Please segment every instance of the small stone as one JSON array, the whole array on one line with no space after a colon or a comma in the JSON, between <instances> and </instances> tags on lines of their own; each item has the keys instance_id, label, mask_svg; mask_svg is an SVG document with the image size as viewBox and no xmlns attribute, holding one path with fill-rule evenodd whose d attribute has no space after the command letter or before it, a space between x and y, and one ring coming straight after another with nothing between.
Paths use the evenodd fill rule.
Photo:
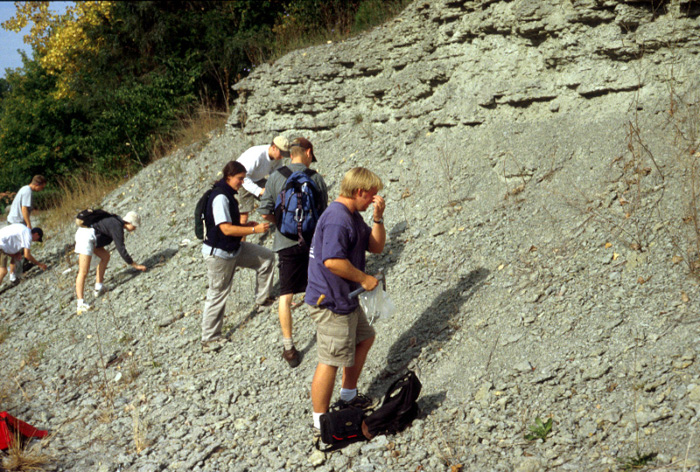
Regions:
<instances>
[{"instance_id":1,"label":"small stone","mask_svg":"<svg viewBox=\"0 0 700 472\"><path fill-rule=\"evenodd\" d=\"M521 361L513 366L513 367L515 371L524 373L531 372L533 371L533 367L529 361Z\"/></svg>"},{"instance_id":2,"label":"small stone","mask_svg":"<svg viewBox=\"0 0 700 472\"><path fill-rule=\"evenodd\" d=\"M321 465L325 462L326 457L324 452L317 450L316 450L308 457L308 461L312 466L317 467Z\"/></svg>"}]
</instances>

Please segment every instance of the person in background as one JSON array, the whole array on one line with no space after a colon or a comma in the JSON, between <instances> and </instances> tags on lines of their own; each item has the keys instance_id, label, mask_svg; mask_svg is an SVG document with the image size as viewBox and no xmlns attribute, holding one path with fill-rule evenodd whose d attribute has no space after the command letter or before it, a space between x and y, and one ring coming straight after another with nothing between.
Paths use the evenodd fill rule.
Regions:
<instances>
[{"instance_id":1,"label":"person in background","mask_svg":"<svg viewBox=\"0 0 700 472\"><path fill-rule=\"evenodd\" d=\"M93 255L99 256L100 260L96 273L96 280L94 292L95 299L105 292L103 284L106 269L110 259L110 253L104 247L114 242L117 250L124 261L135 269L143 272L147 270L146 266L135 263L126 249L124 241L124 230L133 233L141 224L140 216L131 210L123 218L113 215L98 221L89 228L78 228L75 237L75 251L79 256L79 270L76 280L77 314L80 315L93 307L84 302L84 286Z\"/></svg>"},{"instance_id":2,"label":"person in background","mask_svg":"<svg viewBox=\"0 0 700 472\"><path fill-rule=\"evenodd\" d=\"M238 195L239 209L242 225L246 224L249 213L255 210L255 206L265 192L266 178L269 174L281 166L283 157L289 157L289 141L283 136L278 136L273 139L272 144L255 146L250 148L240 155L237 161L243 165L246 171L246 176Z\"/></svg>"},{"instance_id":3,"label":"person in background","mask_svg":"<svg viewBox=\"0 0 700 472\"><path fill-rule=\"evenodd\" d=\"M30 248L32 242L43 242L43 233L42 229L37 227L30 229L26 225L15 223L0 229L0 285L7 272L7 267L10 262L14 260L19 260L22 256L45 271L47 266L34 258L31 253Z\"/></svg>"},{"instance_id":4,"label":"person in background","mask_svg":"<svg viewBox=\"0 0 700 472\"><path fill-rule=\"evenodd\" d=\"M299 365L299 354L294 345L293 339L291 310L294 293L302 293L306 290L309 255L309 246L300 244L298 240L288 238L280 233L279 228L275 231L273 249L278 254L280 287L279 316L282 334L283 351L282 357L293 368ZM295 172L306 172L310 174L310 178L316 185L318 192L315 196L318 216L327 208L328 195L326 183L320 174L309 169L312 162L316 162L312 143L304 138L297 138L290 144L291 164L281 168L271 173L258 210L262 217L271 223L276 223L274 212L277 196L285 186L288 176Z\"/></svg>"},{"instance_id":5,"label":"person in background","mask_svg":"<svg viewBox=\"0 0 700 472\"><path fill-rule=\"evenodd\" d=\"M11 224L22 224L31 230L32 226L30 217L33 207L32 198L34 192L42 191L45 187L47 182L45 177L41 175L35 175L29 184L20 188L15 197L11 205L7 220ZM10 263L10 281L14 283L18 282L21 278L23 271L23 266L22 255L17 260L13 259Z\"/></svg>"}]
</instances>

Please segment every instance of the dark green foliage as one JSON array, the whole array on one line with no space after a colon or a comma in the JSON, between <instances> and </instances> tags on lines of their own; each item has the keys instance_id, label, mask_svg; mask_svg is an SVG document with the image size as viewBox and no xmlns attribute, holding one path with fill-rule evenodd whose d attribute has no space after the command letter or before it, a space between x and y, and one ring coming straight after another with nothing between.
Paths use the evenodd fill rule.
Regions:
<instances>
[{"instance_id":1,"label":"dark green foliage","mask_svg":"<svg viewBox=\"0 0 700 472\"><path fill-rule=\"evenodd\" d=\"M55 80L42 69L36 61L29 60L25 55L23 73L14 70L6 76L10 91L3 97L0 122L0 189L15 191L28 183L34 174L62 174L67 172L77 163L73 159L77 144L77 137L73 134L71 124L73 120L81 118L67 101L54 99L51 94L55 89Z\"/></svg>"},{"instance_id":2,"label":"dark green foliage","mask_svg":"<svg viewBox=\"0 0 700 472\"><path fill-rule=\"evenodd\" d=\"M658 456L658 453L654 452L642 455L639 449L636 453L636 456L619 459L620 465L621 470L627 471L644 468Z\"/></svg>"},{"instance_id":3,"label":"dark green foliage","mask_svg":"<svg viewBox=\"0 0 700 472\"><path fill-rule=\"evenodd\" d=\"M58 99L56 78L45 72L37 61L24 57L24 68L8 72L7 79L0 80L0 191L15 191L39 172L50 181L40 200L49 202L57 190L52 183L62 176L76 175L86 171L110 175L124 175L147 163L157 143L167 142L181 118L200 104L226 111L234 98L231 86L251 71L257 63L290 48L283 43L299 38L317 38L320 32L347 32L379 23L387 13L395 11L408 0L233 0L229 1L133 1L115 2L110 14L86 32L91 43L98 45L95 52L82 51L67 59L78 73L71 75L70 96Z\"/></svg>"}]
</instances>

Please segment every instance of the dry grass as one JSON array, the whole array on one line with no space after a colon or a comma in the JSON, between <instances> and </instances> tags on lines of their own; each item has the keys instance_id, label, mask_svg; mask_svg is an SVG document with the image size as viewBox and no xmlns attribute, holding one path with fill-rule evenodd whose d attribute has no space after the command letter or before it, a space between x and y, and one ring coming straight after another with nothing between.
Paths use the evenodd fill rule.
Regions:
<instances>
[{"instance_id":1,"label":"dry grass","mask_svg":"<svg viewBox=\"0 0 700 472\"><path fill-rule=\"evenodd\" d=\"M152 147L151 151L150 160L154 161L164 157L170 154L176 150L197 143L205 144L210 140L214 131L218 129L222 129L230 114L215 110L213 106L202 105L180 118L180 122L172 133L172 137L168 138L158 137Z\"/></svg>"},{"instance_id":2,"label":"dry grass","mask_svg":"<svg viewBox=\"0 0 700 472\"><path fill-rule=\"evenodd\" d=\"M134 446L135 444L136 453L139 454L148 447L151 445L147 438L147 433L149 425L145 422L141 421L138 409L138 407L135 407L132 413L133 421L133 429L132 427Z\"/></svg>"},{"instance_id":3,"label":"dry grass","mask_svg":"<svg viewBox=\"0 0 700 472\"><path fill-rule=\"evenodd\" d=\"M41 445L37 442L30 443L29 445L23 443L18 435L12 442L7 451L7 455L2 462L2 470L6 471L31 472L44 471L54 460L47 454L40 452Z\"/></svg>"},{"instance_id":4,"label":"dry grass","mask_svg":"<svg viewBox=\"0 0 700 472\"><path fill-rule=\"evenodd\" d=\"M25 365L36 366L40 364L48 345L46 342L41 342L31 347L25 356L24 361Z\"/></svg>"},{"instance_id":5,"label":"dry grass","mask_svg":"<svg viewBox=\"0 0 700 472\"><path fill-rule=\"evenodd\" d=\"M60 196L51 205L51 209L40 214L43 229L54 233L66 225L74 223L76 214L83 209L93 207L101 201L106 195L120 184L119 180L110 178L97 174L85 174L75 177L70 177L59 180L57 184L60 190Z\"/></svg>"}]
</instances>

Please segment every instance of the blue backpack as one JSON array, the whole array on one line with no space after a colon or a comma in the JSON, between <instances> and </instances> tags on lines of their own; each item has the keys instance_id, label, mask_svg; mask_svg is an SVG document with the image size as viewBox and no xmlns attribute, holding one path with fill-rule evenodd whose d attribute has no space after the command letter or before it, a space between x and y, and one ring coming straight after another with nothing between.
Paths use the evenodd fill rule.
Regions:
<instances>
[{"instance_id":1,"label":"blue backpack","mask_svg":"<svg viewBox=\"0 0 700 472\"><path fill-rule=\"evenodd\" d=\"M316 172L308 168L303 171L293 172L286 166L279 169L280 173L287 178L284 186L276 198L274 211L277 227L281 234L288 238L298 240L300 245L310 246L311 241L317 223L320 216L319 205L321 197L320 192L316 184L311 178Z\"/></svg>"}]
</instances>

